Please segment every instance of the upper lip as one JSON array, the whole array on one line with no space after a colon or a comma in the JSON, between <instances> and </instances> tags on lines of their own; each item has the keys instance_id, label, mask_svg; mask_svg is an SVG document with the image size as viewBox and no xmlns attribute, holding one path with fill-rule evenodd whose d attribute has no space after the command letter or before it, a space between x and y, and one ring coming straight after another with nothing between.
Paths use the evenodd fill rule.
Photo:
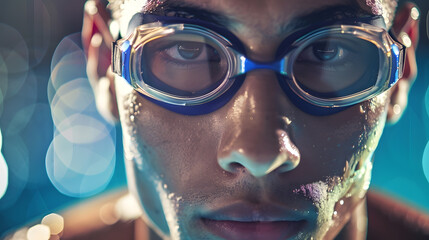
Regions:
<instances>
[{"instance_id":1,"label":"upper lip","mask_svg":"<svg viewBox=\"0 0 429 240\"><path fill-rule=\"evenodd\" d=\"M237 202L222 207L206 211L202 214L202 218L218 221L229 221L252 222L264 222L287 221L300 221L305 220L309 218L309 210L308 212L285 208L277 205L267 204L255 204L244 202Z\"/></svg>"}]
</instances>

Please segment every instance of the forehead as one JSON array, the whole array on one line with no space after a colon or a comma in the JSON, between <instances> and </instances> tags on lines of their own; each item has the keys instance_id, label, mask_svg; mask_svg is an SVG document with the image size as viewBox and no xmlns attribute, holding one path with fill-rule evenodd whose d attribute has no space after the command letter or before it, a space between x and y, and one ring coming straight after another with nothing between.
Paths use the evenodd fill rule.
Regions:
<instances>
[{"instance_id":1,"label":"forehead","mask_svg":"<svg viewBox=\"0 0 429 240\"><path fill-rule=\"evenodd\" d=\"M264 28L269 24L286 24L291 20L298 16L302 16L320 9L332 6L346 6L373 15L383 15L385 21L388 28L390 27L396 7L396 0L325 0L321 1L309 0L109 0L114 19L118 21L122 29L126 30L129 21L135 13L148 11L149 12L167 7L180 9L185 6L187 9L194 8L197 10L206 10L211 13L215 13L222 16L225 16L227 20L239 25L243 24L254 27Z\"/></svg>"},{"instance_id":2,"label":"forehead","mask_svg":"<svg viewBox=\"0 0 429 240\"><path fill-rule=\"evenodd\" d=\"M273 26L287 25L292 19L330 6L349 5L351 0L326 0L322 1L306 0L290 0L286 1L282 0L233 0L184 0L182 1L164 1L164 6L168 6L170 4L180 7L181 6L193 6L198 9L203 9L215 13L223 18L225 23L229 27L239 26L241 28L244 26L251 27L255 29L267 29ZM156 8L150 5L147 5L147 9Z\"/></svg>"}]
</instances>

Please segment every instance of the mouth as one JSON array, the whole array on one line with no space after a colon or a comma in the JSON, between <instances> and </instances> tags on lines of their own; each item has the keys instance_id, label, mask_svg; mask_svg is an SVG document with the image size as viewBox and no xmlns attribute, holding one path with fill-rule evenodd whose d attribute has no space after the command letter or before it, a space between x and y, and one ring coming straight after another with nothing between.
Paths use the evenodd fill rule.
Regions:
<instances>
[{"instance_id":1,"label":"mouth","mask_svg":"<svg viewBox=\"0 0 429 240\"><path fill-rule=\"evenodd\" d=\"M225 239L232 240L240 240L245 239L252 240L281 239L283 240L292 238L302 231L308 221L305 215L300 214L295 211L291 211L281 208L269 205L255 205L243 203L239 203L208 212L202 215L201 219L206 229L213 234Z\"/></svg>"}]
</instances>

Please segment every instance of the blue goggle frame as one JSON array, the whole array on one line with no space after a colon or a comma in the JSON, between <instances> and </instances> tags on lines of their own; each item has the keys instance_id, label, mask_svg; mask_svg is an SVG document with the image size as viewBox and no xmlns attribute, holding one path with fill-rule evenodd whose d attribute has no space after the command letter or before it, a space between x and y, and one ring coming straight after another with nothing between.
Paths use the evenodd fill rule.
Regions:
<instances>
[{"instance_id":1,"label":"blue goggle frame","mask_svg":"<svg viewBox=\"0 0 429 240\"><path fill-rule=\"evenodd\" d=\"M255 62L245 57L243 45L234 35L224 28L213 24L196 20L171 17L162 17L151 15L142 15L144 21L142 26L135 27L135 31L129 37L113 42L112 63L113 71L122 77L147 99L165 108L178 113L189 115L198 115L213 112L227 103L239 89L245 78L245 73L258 69L270 69L277 73L280 86L289 98L298 108L312 115L329 115L343 110L349 106L373 97L385 91L394 85L402 75L405 47L388 35L383 28L384 24L380 17L342 20L341 22L329 22L315 25L295 32L285 39L279 48L277 56L278 60L268 63ZM369 93L361 93L357 96L344 99L325 100L311 95L300 89L298 84L294 82L289 63L290 54L300 47L300 43L305 41L317 33L335 30L357 32L376 44L379 50L384 52L386 59L382 62L392 71L384 71L374 88ZM225 55L229 57L229 73L219 88L209 96L205 95L199 98L190 99L185 97L172 96L159 91L144 83L144 79L138 77L134 56L138 54L137 47L148 34L162 34L184 28L196 31L200 31L211 35L224 47Z\"/></svg>"}]
</instances>

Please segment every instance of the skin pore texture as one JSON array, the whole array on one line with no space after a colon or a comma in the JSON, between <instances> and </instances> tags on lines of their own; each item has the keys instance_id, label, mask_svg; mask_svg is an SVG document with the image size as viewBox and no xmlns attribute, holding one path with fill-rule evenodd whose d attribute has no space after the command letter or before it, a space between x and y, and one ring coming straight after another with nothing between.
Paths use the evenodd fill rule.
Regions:
<instances>
[{"instance_id":1,"label":"skin pore texture","mask_svg":"<svg viewBox=\"0 0 429 240\"><path fill-rule=\"evenodd\" d=\"M303 112L290 101L278 84L275 73L269 70L258 70L248 73L240 89L226 105L212 113L196 116L187 116L171 112L146 100L121 78L115 77L116 94L123 133L123 141L128 180L131 192L140 200L146 221L161 235L173 239L223 239L210 231L205 218L210 218L214 212L231 206L245 205L254 210L251 217L260 220L267 207L282 210L284 220L300 223L292 239L334 239L349 222L356 225L351 227L352 235L357 239L365 237L365 222L364 200L371 176L372 156L384 128L391 93L387 92L335 114L324 116L314 116ZM279 44L290 32L283 26L298 16L329 6L347 4L358 7L369 14L384 15L386 1L369 0L355 1L333 0L320 1L308 0L272 0L268 1L248 0L185 0L185 2L229 17L231 24L227 27L243 42L248 57L255 61L272 62Z\"/></svg>"}]
</instances>

